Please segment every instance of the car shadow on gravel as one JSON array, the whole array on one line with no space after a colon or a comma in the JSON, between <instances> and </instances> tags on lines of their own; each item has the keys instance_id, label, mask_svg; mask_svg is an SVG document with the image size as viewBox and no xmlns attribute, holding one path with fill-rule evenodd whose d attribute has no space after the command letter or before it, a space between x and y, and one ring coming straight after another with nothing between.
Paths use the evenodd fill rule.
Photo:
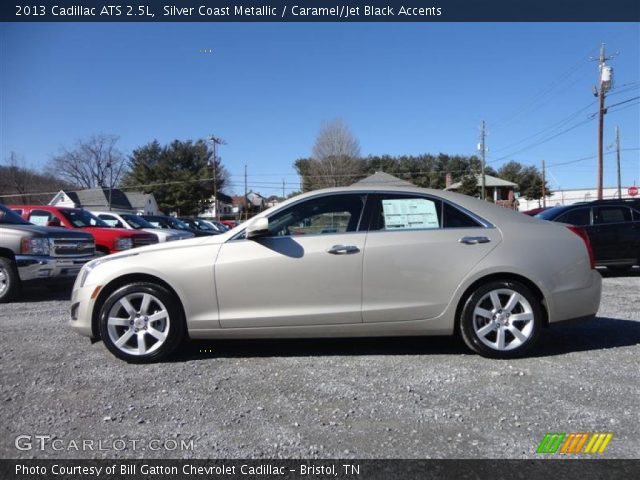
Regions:
<instances>
[{"instance_id":1,"label":"car shadow on gravel","mask_svg":"<svg viewBox=\"0 0 640 480\"><path fill-rule=\"evenodd\" d=\"M640 321L627 320L605 317L598 317L591 321L573 325L560 325L546 329L538 345L530 355L534 357L553 356L576 352L601 350L638 345L640 344Z\"/></svg>"},{"instance_id":2,"label":"car shadow on gravel","mask_svg":"<svg viewBox=\"0 0 640 480\"><path fill-rule=\"evenodd\" d=\"M28 302L61 301L59 300L70 301L73 285L59 284L43 286L40 285L36 286L25 286L17 299L17 302Z\"/></svg>"},{"instance_id":3,"label":"car shadow on gravel","mask_svg":"<svg viewBox=\"0 0 640 480\"><path fill-rule=\"evenodd\" d=\"M224 358L289 357L395 355L473 355L457 336L430 336L428 337L397 337L357 338L233 340L224 339L214 340L191 340L168 361L177 362ZM574 352L591 351L638 345L640 344L640 321L635 321L603 317L599 317L592 321L573 325L555 326L544 330L536 348L526 356L531 357L557 356Z\"/></svg>"},{"instance_id":4,"label":"car shadow on gravel","mask_svg":"<svg viewBox=\"0 0 640 480\"><path fill-rule=\"evenodd\" d=\"M470 353L458 338L450 336L432 336L426 337L331 338L309 339L290 339L210 340L191 340L176 354L171 359L176 362L216 358L292 357L335 356L401 355L464 355Z\"/></svg>"}]
</instances>

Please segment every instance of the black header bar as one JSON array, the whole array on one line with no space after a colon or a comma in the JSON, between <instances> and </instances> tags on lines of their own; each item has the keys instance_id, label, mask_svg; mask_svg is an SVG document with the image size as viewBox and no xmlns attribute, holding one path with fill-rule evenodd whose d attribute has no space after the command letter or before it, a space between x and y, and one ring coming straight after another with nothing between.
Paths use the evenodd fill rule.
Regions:
<instances>
[{"instance_id":1,"label":"black header bar","mask_svg":"<svg viewBox=\"0 0 640 480\"><path fill-rule=\"evenodd\" d=\"M129 1L113 0L84 0L66 1L44 0L10 0L0 2L0 21L7 22L565 22L640 22L640 0L609 0L605 2L593 0L408 0L404 1L354 0L166 0Z\"/></svg>"}]
</instances>

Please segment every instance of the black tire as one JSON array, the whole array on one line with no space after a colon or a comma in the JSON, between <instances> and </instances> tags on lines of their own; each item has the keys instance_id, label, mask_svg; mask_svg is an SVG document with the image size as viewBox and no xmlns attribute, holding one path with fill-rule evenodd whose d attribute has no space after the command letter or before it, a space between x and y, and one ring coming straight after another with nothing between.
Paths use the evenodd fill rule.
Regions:
<instances>
[{"instance_id":1,"label":"black tire","mask_svg":"<svg viewBox=\"0 0 640 480\"><path fill-rule=\"evenodd\" d=\"M481 285L467 297L459 321L459 325L461 336L468 347L475 352L485 357L506 359L520 357L534 345L539 337L543 324L543 311L539 299L522 283L510 281L494 281ZM508 307L513 292L519 294L519 302L511 310L501 307ZM490 292L497 294L498 302L501 306L497 308ZM511 320L511 315L521 318L531 317L531 320ZM486 315L476 314L476 307ZM501 336L503 349L499 348L500 342ZM517 329L520 339L513 332Z\"/></svg>"},{"instance_id":2,"label":"black tire","mask_svg":"<svg viewBox=\"0 0 640 480\"><path fill-rule=\"evenodd\" d=\"M119 288L109 296L101 307L99 319L99 328L101 337L105 345L116 357L131 363L151 363L163 360L176 350L185 337L186 332L185 321L179 301L174 294L162 286L148 282L136 282ZM151 296L145 312L143 303L145 296ZM165 315L165 320L150 320L155 316ZM129 313L125 308L126 301L133 309ZM123 323L114 324L114 320L109 320L110 316ZM155 336L163 333L165 337L161 340ZM115 343L119 340L123 341L122 346ZM120 303L125 299L125 303Z\"/></svg>"},{"instance_id":3,"label":"black tire","mask_svg":"<svg viewBox=\"0 0 640 480\"><path fill-rule=\"evenodd\" d=\"M609 272L613 274L620 275L628 273L632 268L632 265L623 265L621 266L608 266L606 267Z\"/></svg>"},{"instance_id":4,"label":"black tire","mask_svg":"<svg viewBox=\"0 0 640 480\"><path fill-rule=\"evenodd\" d=\"M0 303L7 303L16 298L21 289L21 284L16 267L15 262L5 257L0 257Z\"/></svg>"}]
</instances>

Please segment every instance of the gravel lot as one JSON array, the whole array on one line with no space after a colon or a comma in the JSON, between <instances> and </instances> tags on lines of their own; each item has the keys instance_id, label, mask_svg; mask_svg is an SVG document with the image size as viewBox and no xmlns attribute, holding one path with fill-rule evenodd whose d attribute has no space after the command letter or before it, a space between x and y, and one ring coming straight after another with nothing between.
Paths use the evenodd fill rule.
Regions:
<instances>
[{"instance_id":1,"label":"gravel lot","mask_svg":"<svg viewBox=\"0 0 640 480\"><path fill-rule=\"evenodd\" d=\"M94 345L67 329L68 292L53 293L46 289L28 290L21 302L0 306L0 322L4 330L0 340L0 458L156 458L177 457L220 458L377 458L536 458L535 450L545 432L612 432L614 436L604 458L637 458L640 440L640 270L626 276L605 278L600 316L594 322L548 329L533 357L514 361L487 360L467 352L459 340L444 337L377 339L190 342L173 362L148 366L129 365L114 358L100 342ZM17 435L48 435L59 440L55 451L48 441L45 450L20 451L13 445ZM151 439L160 440L156 448L168 439L194 441L192 450L151 450L143 445ZM119 450L75 451L73 444L84 439L101 440L103 449L113 444ZM139 440L133 450L131 440Z\"/></svg>"}]
</instances>

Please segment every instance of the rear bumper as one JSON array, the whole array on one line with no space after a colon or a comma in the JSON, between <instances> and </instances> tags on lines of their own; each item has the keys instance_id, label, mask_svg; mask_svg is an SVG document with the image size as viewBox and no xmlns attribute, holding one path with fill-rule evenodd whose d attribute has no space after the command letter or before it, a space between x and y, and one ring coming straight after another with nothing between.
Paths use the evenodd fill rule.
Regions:
<instances>
[{"instance_id":1,"label":"rear bumper","mask_svg":"<svg viewBox=\"0 0 640 480\"><path fill-rule=\"evenodd\" d=\"M50 279L71 280L75 278L82 267L86 263L95 257L91 256L78 258L59 258L47 256L27 255L16 255L15 259L20 280L24 282L35 280Z\"/></svg>"},{"instance_id":2,"label":"rear bumper","mask_svg":"<svg viewBox=\"0 0 640 480\"><path fill-rule=\"evenodd\" d=\"M586 287L555 292L552 297L554 306L549 323L553 324L561 322L570 322L589 319L595 317L600 305L602 285L602 278L596 270L592 270L589 284Z\"/></svg>"}]
</instances>

